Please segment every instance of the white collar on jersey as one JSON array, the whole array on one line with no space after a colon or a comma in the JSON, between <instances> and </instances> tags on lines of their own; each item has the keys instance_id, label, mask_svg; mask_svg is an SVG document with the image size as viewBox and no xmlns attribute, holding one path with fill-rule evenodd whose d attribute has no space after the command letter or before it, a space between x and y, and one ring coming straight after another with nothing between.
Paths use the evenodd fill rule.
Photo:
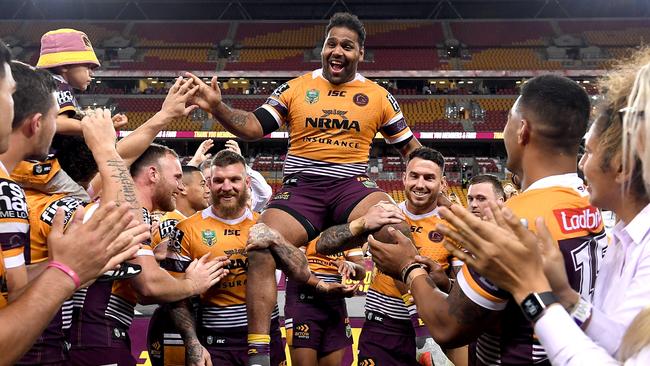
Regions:
<instances>
[{"instance_id":1,"label":"white collar on jersey","mask_svg":"<svg viewBox=\"0 0 650 366\"><path fill-rule=\"evenodd\" d=\"M324 77L322 72L324 71L321 67L320 69L314 70L312 73L312 78L315 79L318 77L320 77L327 81ZM354 79L348 82L342 84L340 85L344 85L353 81L358 81L365 82L366 78L357 72Z\"/></svg>"},{"instance_id":2,"label":"white collar on jersey","mask_svg":"<svg viewBox=\"0 0 650 366\"><path fill-rule=\"evenodd\" d=\"M236 225L248 219L253 220L253 215L252 211L247 207L243 215L238 218L228 220L217 216L213 213L212 206L210 206L202 211L202 218L205 219L209 217L219 221L228 225Z\"/></svg>"},{"instance_id":3,"label":"white collar on jersey","mask_svg":"<svg viewBox=\"0 0 650 366\"><path fill-rule=\"evenodd\" d=\"M548 176L538 180L529 186L524 192L530 191L530 190L547 188L555 186L568 187L573 188L581 192L587 193L586 189L584 189L584 184L583 180L579 177L577 173L569 173L565 174Z\"/></svg>"},{"instance_id":4,"label":"white collar on jersey","mask_svg":"<svg viewBox=\"0 0 650 366\"><path fill-rule=\"evenodd\" d=\"M61 76L57 74L51 73L52 77L62 83L67 84L69 83Z\"/></svg>"},{"instance_id":5,"label":"white collar on jersey","mask_svg":"<svg viewBox=\"0 0 650 366\"><path fill-rule=\"evenodd\" d=\"M407 207L406 202L407 201L403 201L398 204L398 207L412 220L419 220L434 216L439 217L440 217L437 207L431 211L426 213L417 215L410 212Z\"/></svg>"},{"instance_id":6,"label":"white collar on jersey","mask_svg":"<svg viewBox=\"0 0 650 366\"><path fill-rule=\"evenodd\" d=\"M10 175L10 174L7 170L4 164L0 161L0 169L6 173L6 175Z\"/></svg>"}]
</instances>

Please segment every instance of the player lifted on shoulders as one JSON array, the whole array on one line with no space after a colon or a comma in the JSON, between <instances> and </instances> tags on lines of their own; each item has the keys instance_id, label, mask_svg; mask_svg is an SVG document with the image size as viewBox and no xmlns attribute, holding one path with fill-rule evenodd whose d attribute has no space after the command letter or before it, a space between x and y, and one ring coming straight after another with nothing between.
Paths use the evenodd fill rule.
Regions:
<instances>
[{"instance_id":1,"label":"player lifted on shoulders","mask_svg":"<svg viewBox=\"0 0 650 366\"><path fill-rule=\"evenodd\" d=\"M268 364L269 321L276 299L276 285L273 273L277 265L296 281L310 283L323 292L344 294L351 290L340 284L328 284L311 275L304 254L296 248L317 237L325 228L336 225L335 236L350 238L344 242L355 246L364 242L369 230L378 229L387 224L404 224L402 215L397 207L389 206L379 222L370 224L358 219L353 226L348 223L364 215L367 210L381 201L390 201L390 197L365 175L372 141L378 132L405 157L420 145L408 127L397 102L386 90L357 73L358 62L363 59L365 34L364 26L355 15L337 12L330 20L322 50L322 68L293 79L276 89L263 105L252 113L230 108L223 102L215 76L209 86L192 74L186 74L200 86L193 99L194 104L211 113L230 132L245 140L258 140L287 123L289 134L289 147L284 170L284 184L280 191L269 203L256 226L249 237L248 296L257 300L248 302L249 332L249 351L257 356L250 359L251 364ZM317 248L325 254L335 253L346 248L332 247L322 236Z\"/></svg>"}]
</instances>

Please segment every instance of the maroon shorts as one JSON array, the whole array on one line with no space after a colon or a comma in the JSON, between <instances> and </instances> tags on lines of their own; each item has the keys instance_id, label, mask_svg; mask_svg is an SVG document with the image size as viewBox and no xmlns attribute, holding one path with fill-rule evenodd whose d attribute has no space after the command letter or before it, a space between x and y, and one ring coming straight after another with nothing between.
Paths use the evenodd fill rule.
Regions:
<instances>
[{"instance_id":1,"label":"maroon shorts","mask_svg":"<svg viewBox=\"0 0 650 366\"><path fill-rule=\"evenodd\" d=\"M374 315L366 316L366 320L363 325L359 340L359 365L400 366L404 365L409 366L419 366L415 356L416 347L415 340L415 335L412 324L409 320L395 320L385 316L378 316Z\"/></svg>"},{"instance_id":2,"label":"maroon shorts","mask_svg":"<svg viewBox=\"0 0 650 366\"><path fill-rule=\"evenodd\" d=\"M285 325L287 332L287 345L296 348L305 348L316 349L320 358L332 352L351 346L353 342L350 324L344 299L329 299L315 294L312 287L298 285L293 281L288 280L287 284L285 310Z\"/></svg>"},{"instance_id":3,"label":"maroon shorts","mask_svg":"<svg viewBox=\"0 0 650 366\"><path fill-rule=\"evenodd\" d=\"M301 223L307 232L310 241L317 237L319 233L328 227L347 222L348 217L356 205L369 194L375 192L381 192L376 183L364 175L347 178L332 178L318 175L297 173L285 177L282 186L269 202L266 208L275 208L280 209L288 213Z\"/></svg>"},{"instance_id":4,"label":"maroon shorts","mask_svg":"<svg viewBox=\"0 0 650 366\"><path fill-rule=\"evenodd\" d=\"M102 365L131 366L136 366L136 361L132 355L128 344L123 344L123 347L94 347L72 348L70 351L70 357L68 365L73 366L98 366Z\"/></svg>"},{"instance_id":5,"label":"maroon shorts","mask_svg":"<svg viewBox=\"0 0 650 366\"><path fill-rule=\"evenodd\" d=\"M207 349L210 354L213 365L226 366L248 366L248 357L247 330L243 327L221 332L216 332L208 330L204 328L199 328L198 336L202 345ZM271 331L270 356L271 366L281 366L286 364L286 359L282 337L279 327L279 320L276 318L271 321Z\"/></svg>"}]
</instances>

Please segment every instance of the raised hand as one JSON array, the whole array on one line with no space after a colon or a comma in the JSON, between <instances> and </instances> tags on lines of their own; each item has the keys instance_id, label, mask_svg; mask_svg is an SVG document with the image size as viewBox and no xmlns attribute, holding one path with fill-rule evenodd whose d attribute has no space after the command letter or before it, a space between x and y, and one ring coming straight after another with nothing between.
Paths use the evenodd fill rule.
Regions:
<instances>
[{"instance_id":1,"label":"raised hand","mask_svg":"<svg viewBox=\"0 0 650 366\"><path fill-rule=\"evenodd\" d=\"M109 109L97 108L88 111L82 121L81 126L84 139L90 150L95 153L105 150L115 150L116 134L113 121L111 117Z\"/></svg>"},{"instance_id":2,"label":"raised hand","mask_svg":"<svg viewBox=\"0 0 650 366\"><path fill-rule=\"evenodd\" d=\"M112 117L113 126L115 130L118 130L128 124L128 118L125 114L119 113Z\"/></svg>"},{"instance_id":3,"label":"raised hand","mask_svg":"<svg viewBox=\"0 0 650 366\"><path fill-rule=\"evenodd\" d=\"M225 143L225 148L234 152L240 155L242 155L241 152L241 150L238 144L235 140L227 140Z\"/></svg>"},{"instance_id":4,"label":"raised hand","mask_svg":"<svg viewBox=\"0 0 650 366\"><path fill-rule=\"evenodd\" d=\"M214 145L214 141L211 139L206 139L200 144L191 160L188 163L188 165L199 167L198 166L202 163L210 158L212 154L207 153Z\"/></svg>"},{"instance_id":5,"label":"raised hand","mask_svg":"<svg viewBox=\"0 0 650 366\"><path fill-rule=\"evenodd\" d=\"M200 88L200 86L195 84L193 79L185 79L178 77L170 89L162 105L161 111L167 118L177 118L189 115L194 110L199 107L192 105L187 106L190 101Z\"/></svg>"},{"instance_id":6,"label":"raised hand","mask_svg":"<svg viewBox=\"0 0 650 366\"><path fill-rule=\"evenodd\" d=\"M210 85L207 85L202 79L191 73L187 72L184 76L188 78L199 88L190 100L191 104L208 112L210 112L222 102L221 92L218 86L217 77L215 76L212 77Z\"/></svg>"}]
</instances>

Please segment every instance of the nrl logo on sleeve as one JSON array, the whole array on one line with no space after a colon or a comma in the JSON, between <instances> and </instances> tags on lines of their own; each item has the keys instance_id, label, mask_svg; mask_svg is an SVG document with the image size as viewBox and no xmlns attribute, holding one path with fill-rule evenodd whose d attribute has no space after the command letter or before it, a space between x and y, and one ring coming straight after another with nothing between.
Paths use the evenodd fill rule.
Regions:
<instances>
[{"instance_id":1,"label":"nrl logo on sleeve","mask_svg":"<svg viewBox=\"0 0 650 366\"><path fill-rule=\"evenodd\" d=\"M47 163L43 164L35 164L33 168L33 174L36 175L45 175L49 174L52 168L52 164L50 163Z\"/></svg>"},{"instance_id":2,"label":"nrl logo on sleeve","mask_svg":"<svg viewBox=\"0 0 650 366\"><path fill-rule=\"evenodd\" d=\"M574 208L553 210L553 212L561 230L563 233L567 234L585 230L590 231L596 230L601 226L602 218L598 209L592 206L581 208Z\"/></svg>"},{"instance_id":3,"label":"nrl logo on sleeve","mask_svg":"<svg viewBox=\"0 0 650 366\"><path fill-rule=\"evenodd\" d=\"M309 104L313 104L319 101L319 90L315 89L309 89L311 90L307 90L305 97L305 101L309 103Z\"/></svg>"},{"instance_id":4,"label":"nrl logo on sleeve","mask_svg":"<svg viewBox=\"0 0 650 366\"><path fill-rule=\"evenodd\" d=\"M213 246L216 242L216 235L214 231L212 230L204 230L201 232L202 238L202 242L206 245L210 247Z\"/></svg>"}]
</instances>

